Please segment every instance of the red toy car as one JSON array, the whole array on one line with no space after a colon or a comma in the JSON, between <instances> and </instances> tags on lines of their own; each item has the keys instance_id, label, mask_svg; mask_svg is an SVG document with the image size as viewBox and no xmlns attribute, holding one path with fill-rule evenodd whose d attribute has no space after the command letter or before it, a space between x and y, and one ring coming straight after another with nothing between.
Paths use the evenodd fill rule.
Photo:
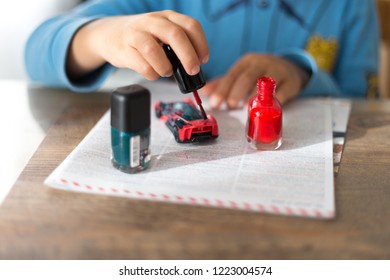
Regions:
<instances>
[{"instance_id":1,"label":"red toy car","mask_svg":"<svg viewBox=\"0 0 390 280\"><path fill-rule=\"evenodd\" d=\"M157 117L161 119L172 132L175 138L178 143L197 142L217 138L218 136L218 125L214 117L210 115L207 115L208 119L203 119L201 112L199 111L194 103L190 98L186 98L184 101L180 102L167 103L156 101L154 108Z\"/></svg>"}]
</instances>

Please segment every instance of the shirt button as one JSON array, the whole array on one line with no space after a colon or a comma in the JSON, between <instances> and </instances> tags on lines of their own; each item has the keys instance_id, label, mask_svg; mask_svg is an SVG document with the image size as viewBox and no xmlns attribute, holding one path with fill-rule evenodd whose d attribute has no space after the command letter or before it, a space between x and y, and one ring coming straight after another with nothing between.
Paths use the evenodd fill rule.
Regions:
<instances>
[{"instance_id":1,"label":"shirt button","mask_svg":"<svg viewBox=\"0 0 390 280\"><path fill-rule=\"evenodd\" d=\"M258 6L261 8L267 8L269 5L269 1L267 0L259 0L258 2Z\"/></svg>"}]
</instances>

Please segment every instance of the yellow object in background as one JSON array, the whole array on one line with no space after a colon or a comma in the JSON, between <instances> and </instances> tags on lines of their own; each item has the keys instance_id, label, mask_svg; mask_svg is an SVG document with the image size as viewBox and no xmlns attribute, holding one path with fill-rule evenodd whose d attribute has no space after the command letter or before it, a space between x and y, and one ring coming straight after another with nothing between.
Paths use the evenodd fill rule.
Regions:
<instances>
[{"instance_id":1,"label":"yellow object in background","mask_svg":"<svg viewBox=\"0 0 390 280\"><path fill-rule=\"evenodd\" d=\"M334 38L326 39L322 37L317 34L309 38L306 48L306 51L312 55L320 69L327 72L331 72L333 69L337 54L338 48L338 43Z\"/></svg>"},{"instance_id":2,"label":"yellow object in background","mask_svg":"<svg viewBox=\"0 0 390 280\"><path fill-rule=\"evenodd\" d=\"M378 98L379 96L379 82L378 75L368 75L367 80L368 80L367 97L368 98Z\"/></svg>"}]
</instances>

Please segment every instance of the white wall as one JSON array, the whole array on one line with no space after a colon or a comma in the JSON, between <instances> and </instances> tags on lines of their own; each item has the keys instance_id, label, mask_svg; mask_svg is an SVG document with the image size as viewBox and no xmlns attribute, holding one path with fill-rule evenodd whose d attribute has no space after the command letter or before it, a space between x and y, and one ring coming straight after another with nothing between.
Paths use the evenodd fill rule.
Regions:
<instances>
[{"instance_id":1,"label":"white wall","mask_svg":"<svg viewBox=\"0 0 390 280\"><path fill-rule=\"evenodd\" d=\"M26 78L23 59L24 45L29 35L36 26L45 19L51 16L62 12L68 10L77 4L79 0L24 0L20 1L16 0L0 0L0 79L22 79Z\"/></svg>"}]
</instances>

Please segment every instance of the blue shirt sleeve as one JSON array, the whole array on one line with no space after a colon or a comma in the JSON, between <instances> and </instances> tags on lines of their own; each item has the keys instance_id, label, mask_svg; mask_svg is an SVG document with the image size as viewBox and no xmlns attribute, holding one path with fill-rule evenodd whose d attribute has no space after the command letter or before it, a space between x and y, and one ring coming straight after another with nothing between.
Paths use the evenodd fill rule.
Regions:
<instances>
[{"instance_id":1,"label":"blue shirt sleeve","mask_svg":"<svg viewBox=\"0 0 390 280\"><path fill-rule=\"evenodd\" d=\"M62 86L78 92L90 92L96 90L103 82L106 77L114 69L108 64L106 64L92 73L85 79L79 82L71 81L67 75L66 70L66 57L71 40L78 29L85 24L97 18L98 17L72 17L69 16L61 18L53 18L45 22L37 29L36 29L27 42L25 54L25 63L27 72L31 80L43 83L50 86Z\"/></svg>"},{"instance_id":2,"label":"blue shirt sleeve","mask_svg":"<svg viewBox=\"0 0 390 280\"><path fill-rule=\"evenodd\" d=\"M301 97L310 96L321 96L323 95L335 97L339 97L342 95L342 91L334 77L330 74L324 71L319 69L316 62L311 55L304 50L294 50L290 52L282 55L283 58L287 59L297 65L309 72L311 76L307 84L300 94Z\"/></svg>"}]
</instances>

